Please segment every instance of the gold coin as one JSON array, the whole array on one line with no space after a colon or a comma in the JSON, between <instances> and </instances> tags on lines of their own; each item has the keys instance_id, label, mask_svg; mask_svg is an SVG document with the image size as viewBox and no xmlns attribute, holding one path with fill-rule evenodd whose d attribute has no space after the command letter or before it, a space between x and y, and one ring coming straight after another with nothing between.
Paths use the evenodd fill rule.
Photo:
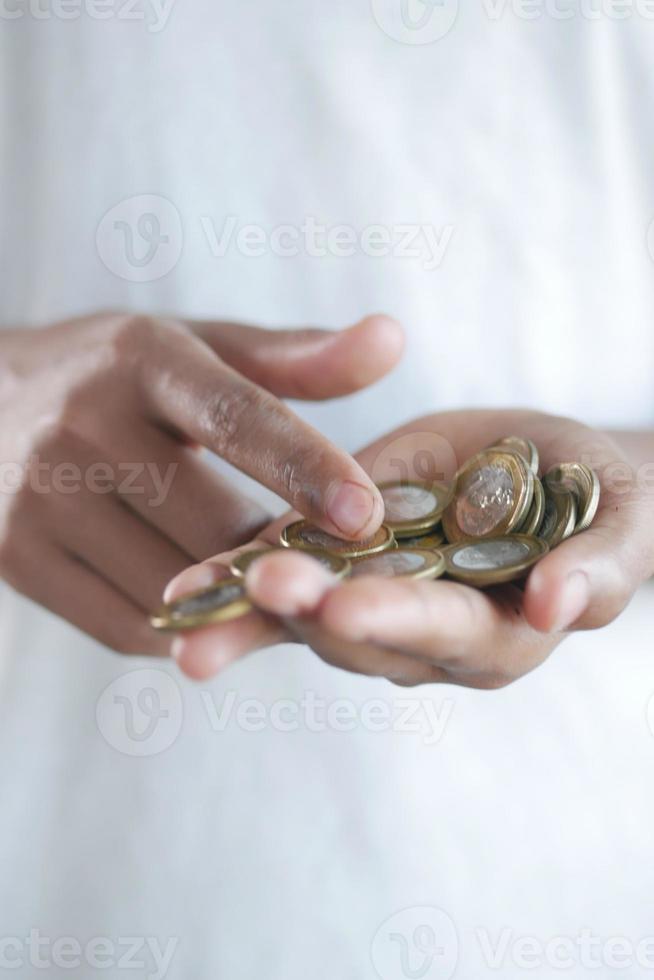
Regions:
<instances>
[{"instance_id":1,"label":"gold coin","mask_svg":"<svg viewBox=\"0 0 654 980\"><path fill-rule=\"evenodd\" d=\"M404 549L433 550L438 548L445 543L445 537L440 526L424 535L418 535L401 539L400 546Z\"/></svg>"},{"instance_id":2,"label":"gold coin","mask_svg":"<svg viewBox=\"0 0 654 980\"><path fill-rule=\"evenodd\" d=\"M397 549L370 556L365 556L353 561L352 566L351 577L356 577L369 575L387 578L398 577L405 577L413 579L433 579L442 575L445 569L445 561L441 552L412 549L406 549L401 545Z\"/></svg>"},{"instance_id":3,"label":"gold coin","mask_svg":"<svg viewBox=\"0 0 654 980\"><path fill-rule=\"evenodd\" d=\"M351 567L350 561L344 557L315 549L303 548L303 552L315 560L322 566L340 579L345 577L349 574ZM256 549L242 552L231 561L230 569L235 577L245 577L250 566L263 556L279 551L283 551L287 549L272 548Z\"/></svg>"},{"instance_id":4,"label":"gold coin","mask_svg":"<svg viewBox=\"0 0 654 980\"><path fill-rule=\"evenodd\" d=\"M411 537L423 531L428 532L440 522L442 514L451 497L451 490L446 484L431 482L405 481L388 481L378 484L385 506L385 524L391 528L396 538Z\"/></svg>"},{"instance_id":5,"label":"gold coin","mask_svg":"<svg viewBox=\"0 0 654 980\"><path fill-rule=\"evenodd\" d=\"M542 522L538 532L538 537L547 542L551 550L573 534L575 529L577 509L575 496L570 492L563 490L554 490L546 482L545 489L545 510Z\"/></svg>"},{"instance_id":6,"label":"gold coin","mask_svg":"<svg viewBox=\"0 0 654 980\"><path fill-rule=\"evenodd\" d=\"M164 605L159 611L150 618L151 625L156 629L164 631L183 631L224 622L238 618L250 612L253 607L246 594L243 582L236 578L226 578L207 588L190 593Z\"/></svg>"},{"instance_id":7,"label":"gold coin","mask_svg":"<svg viewBox=\"0 0 654 980\"><path fill-rule=\"evenodd\" d=\"M519 453L526 461L535 476L538 474L539 466L539 455L537 447L531 440L526 437L514 436L509 436L501 439L490 448L504 450L510 450Z\"/></svg>"},{"instance_id":8,"label":"gold coin","mask_svg":"<svg viewBox=\"0 0 654 980\"><path fill-rule=\"evenodd\" d=\"M443 514L443 528L448 542L456 542L466 539L502 536L516 530L525 520L533 501L535 476L523 457L512 451L504 452L492 449L481 452L468 461L457 474L453 498Z\"/></svg>"},{"instance_id":9,"label":"gold coin","mask_svg":"<svg viewBox=\"0 0 654 980\"><path fill-rule=\"evenodd\" d=\"M549 549L547 543L537 538L520 534L514 534L500 537L461 542L444 549L447 574L458 581L481 588L512 581L523 576L527 570L545 555Z\"/></svg>"},{"instance_id":10,"label":"gold coin","mask_svg":"<svg viewBox=\"0 0 654 980\"><path fill-rule=\"evenodd\" d=\"M545 511L545 493L541 482L536 476L534 479L534 494L532 506L523 525L519 529L521 533L532 536L537 535L543 520Z\"/></svg>"},{"instance_id":11,"label":"gold coin","mask_svg":"<svg viewBox=\"0 0 654 980\"><path fill-rule=\"evenodd\" d=\"M335 537L305 520L299 520L289 525L281 531L280 542L284 547L325 551L338 555L344 558L354 558L369 554L381 552L393 547L395 543L394 535L390 528L385 525L381 526L375 535L365 541L349 541Z\"/></svg>"},{"instance_id":12,"label":"gold coin","mask_svg":"<svg viewBox=\"0 0 654 980\"><path fill-rule=\"evenodd\" d=\"M575 528L575 533L581 532L590 526L597 512L600 496L600 485L598 476L591 468L584 464L576 462L558 464L550 468L545 478L548 485L554 490L562 490L574 494L577 504L577 516Z\"/></svg>"}]
</instances>

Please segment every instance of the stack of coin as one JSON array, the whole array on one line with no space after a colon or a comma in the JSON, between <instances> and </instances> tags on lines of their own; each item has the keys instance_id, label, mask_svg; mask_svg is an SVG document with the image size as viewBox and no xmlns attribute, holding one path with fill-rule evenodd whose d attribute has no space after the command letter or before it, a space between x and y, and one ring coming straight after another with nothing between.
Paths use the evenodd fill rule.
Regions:
<instances>
[{"instance_id":1,"label":"stack of coin","mask_svg":"<svg viewBox=\"0 0 654 980\"><path fill-rule=\"evenodd\" d=\"M521 579L538 560L567 538L590 527L599 505L600 487L596 474L584 463L564 463L551 467L541 479L539 475L539 453L532 441L522 436L507 436L471 458L458 471L451 485L413 481L384 482L378 486L385 504L385 522L371 539L353 542L336 538L306 520L294 521L281 531L280 548L298 549L330 570L339 579L364 575L434 580L442 575L481 588ZM150 621L157 629L182 630L222 622L247 614L253 608L245 592L243 578L249 567L262 556L280 549L268 548L243 551L230 563L233 577L163 607Z\"/></svg>"},{"instance_id":2,"label":"stack of coin","mask_svg":"<svg viewBox=\"0 0 654 980\"><path fill-rule=\"evenodd\" d=\"M467 462L456 475L452 499L443 516L443 528L448 544L443 550L446 558L446 572L450 577L482 587L519 578L548 551L572 535L589 528L599 506L600 488L598 477L590 467L581 463L564 463L552 467L540 479L538 450L531 440L511 435L499 441Z\"/></svg>"}]
</instances>

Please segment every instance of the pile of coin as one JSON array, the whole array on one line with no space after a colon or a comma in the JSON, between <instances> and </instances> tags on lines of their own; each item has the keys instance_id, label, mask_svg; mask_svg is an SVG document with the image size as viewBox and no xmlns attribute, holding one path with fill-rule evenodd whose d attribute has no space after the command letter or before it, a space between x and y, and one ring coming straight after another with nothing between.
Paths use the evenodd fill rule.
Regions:
<instances>
[{"instance_id":1,"label":"pile of coin","mask_svg":"<svg viewBox=\"0 0 654 980\"><path fill-rule=\"evenodd\" d=\"M539 453L531 439L509 435L471 458L459 469L451 485L435 482L401 481L378 484L385 504L385 522L370 540L355 542L339 539L302 519L283 528L279 547L297 549L314 558L339 578L369 576L435 579L444 576L481 588L518 580L553 547L590 526L599 507L600 485L596 473L585 464L574 462L558 464L539 477ZM241 552L231 564L232 576L207 589L167 604L151 621L155 628L177 631L222 622L244 615L252 609L242 581L248 569L259 557L278 549L270 548Z\"/></svg>"}]
</instances>

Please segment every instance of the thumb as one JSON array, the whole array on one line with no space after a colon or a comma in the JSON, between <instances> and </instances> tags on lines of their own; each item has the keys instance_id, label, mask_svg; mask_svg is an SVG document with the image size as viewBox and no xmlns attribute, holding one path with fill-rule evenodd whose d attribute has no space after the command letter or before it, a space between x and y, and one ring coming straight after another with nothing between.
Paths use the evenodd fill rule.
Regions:
<instances>
[{"instance_id":1,"label":"thumb","mask_svg":"<svg viewBox=\"0 0 654 980\"><path fill-rule=\"evenodd\" d=\"M240 373L277 396L297 399L320 400L346 395L370 385L388 373L400 360L405 345L402 327L392 318L378 314L365 318L342 332L323 329L274 330L234 323L198 322L186 323L192 332L204 340L221 359Z\"/></svg>"},{"instance_id":2,"label":"thumb","mask_svg":"<svg viewBox=\"0 0 654 980\"><path fill-rule=\"evenodd\" d=\"M608 624L623 610L640 584L654 571L650 530L651 518L646 502L634 494L619 503L605 493L604 502L591 528L565 541L536 565L527 582L524 605L526 618L539 631L554 632L576 629L594 629Z\"/></svg>"}]
</instances>

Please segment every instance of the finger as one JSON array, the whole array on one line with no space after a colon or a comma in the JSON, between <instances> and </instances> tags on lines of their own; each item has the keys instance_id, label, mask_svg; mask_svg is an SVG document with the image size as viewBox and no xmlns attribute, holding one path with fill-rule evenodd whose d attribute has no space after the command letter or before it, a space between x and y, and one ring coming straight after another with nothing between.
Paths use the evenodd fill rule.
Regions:
<instances>
[{"instance_id":1,"label":"finger","mask_svg":"<svg viewBox=\"0 0 654 980\"><path fill-rule=\"evenodd\" d=\"M191 557L128 509L113 495L100 497L76 495L71 520L61 522L56 532L59 543L69 553L76 556L127 597L145 613L151 613L160 603L160 597L165 584L187 567Z\"/></svg>"},{"instance_id":2,"label":"finger","mask_svg":"<svg viewBox=\"0 0 654 980\"><path fill-rule=\"evenodd\" d=\"M444 675L432 666L372 644L346 641L340 635L332 635L317 622L316 614L329 593L338 588L338 580L311 557L297 552L280 552L262 558L250 567L246 576L246 584L249 594L257 606L284 620L291 633L300 641L308 644L330 665L368 676L383 676L397 683L410 684L432 682L443 679Z\"/></svg>"},{"instance_id":3,"label":"finger","mask_svg":"<svg viewBox=\"0 0 654 980\"><path fill-rule=\"evenodd\" d=\"M364 577L344 583L326 596L316 618L327 632L349 642L373 644L397 649L444 670L453 682L486 687L499 687L533 669L546 658L556 641L537 633L526 621L521 610L519 590L508 588L495 591L492 596L457 583Z\"/></svg>"},{"instance_id":4,"label":"finger","mask_svg":"<svg viewBox=\"0 0 654 980\"><path fill-rule=\"evenodd\" d=\"M189 323L190 328L199 336L228 364L252 381L280 397L317 400L342 396L361 389L380 379L394 367L401 357L404 345L403 330L396 321L384 315L373 315L342 331L320 329L272 330L232 323Z\"/></svg>"},{"instance_id":5,"label":"finger","mask_svg":"<svg viewBox=\"0 0 654 980\"><path fill-rule=\"evenodd\" d=\"M250 567L245 580L248 593L259 608L279 617L298 617L314 611L329 591L337 585L338 579L312 558L299 552L281 551L263 557Z\"/></svg>"},{"instance_id":6,"label":"finger","mask_svg":"<svg viewBox=\"0 0 654 980\"><path fill-rule=\"evenodd\" d=\"M591 528L569 539L547 555L533 570L528 581L525 596L525 612L529 621L536 629L549 632L598 628L612 621L625 607L636 589L654 570L651 540L651 515L643 502L633 498L628 500L603 493L603 504Z\"/></svg>"},{"instance_id":7,"label":"finger","mask_svg":"<svg viewBox=\"0 0 654 980\"><path fill-rule=\"evenodd\" d=\"M196 680L205 680L214 676L248 653L291 639L282 623L254 609L244 617L226 623L177 635L173 643L172 654L181 670L189 677ZM205 562L189 568L167 585L164 598L167 602L196 590L206 588L229 575L229 570L222 560Z\"/></svg>"},{"instance_id":8,"label":"finger","mask_svg":"<svg viewBox=\"0 0 654 980\"><path fill-rule=\"evenodd\" d=\"M16 587L33 600L114 651L132 655L170 656L171 638L156 633L151 627L146 616L140 608L114 587L78 560L70 556L55 545L42 543L34 548L20 575L21 583Z\"/></svg>"},{"instance_id":9,"label":"finger","mask_svg":"<svg viewBox=\"0 0 654 980\"><path fill-rule=\"evenodd\" d=\"M448 682L448 675L443 669L400 652L390 650L371 643L351 643L331 634L311 617L302 617L286 621L287 625L297 640L308 645L329 665L349 672L372 677L383 677L400 686L414 686L419 684Z\"/></svg>"},{"instance_id":10,"label":"finger","mask_svg":"<svg viewBox=\"0 0 654 980\"><path fill-rule=\"evenodd\" d=\"M379 492L359 464L292 413L283 403L218 360L213 352L197 338L174 331L166 331L164 343L154 344L143 370L146 397L159 421L201 443L285 499L296 509L331 533L348 538L366 537L377 531L383 516L383 503Z\"/></svg>"}]
</instances>

